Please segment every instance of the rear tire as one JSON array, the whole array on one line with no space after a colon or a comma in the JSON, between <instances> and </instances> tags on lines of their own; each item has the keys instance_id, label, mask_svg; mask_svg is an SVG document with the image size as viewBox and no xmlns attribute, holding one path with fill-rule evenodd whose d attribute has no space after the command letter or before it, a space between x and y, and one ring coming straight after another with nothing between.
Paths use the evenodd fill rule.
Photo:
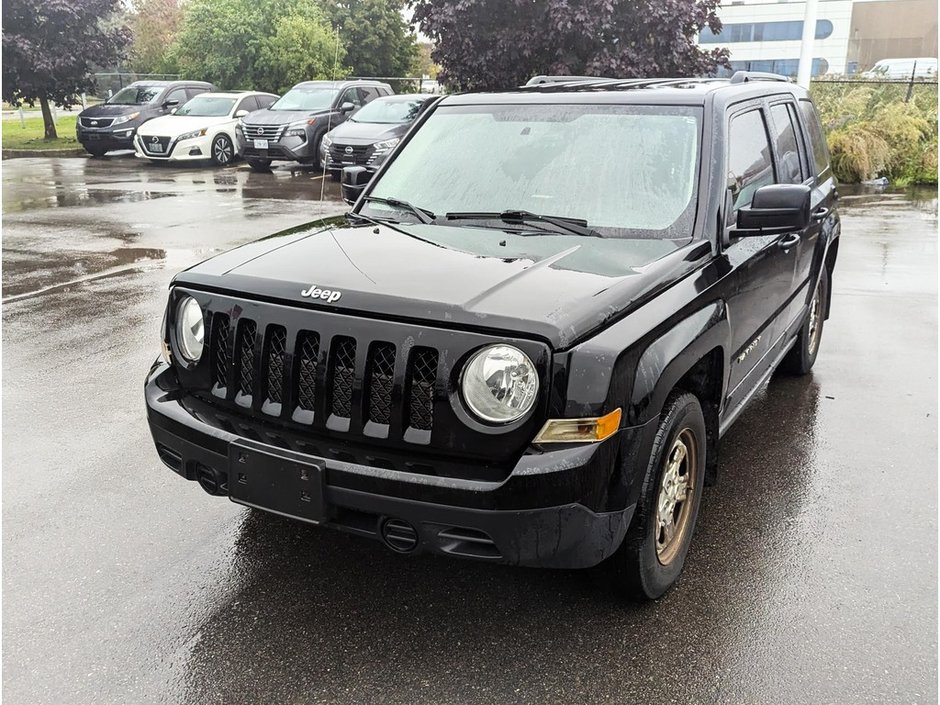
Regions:
<instances>
[{"instance_id":1,"label":"rear tire","mask_svg":"<svg viewBox=\"0 0 940 705\"><path fill-rule=\"evenodd\" d=\"M246 161L251 169L257 172L269 172L271 169L271 160L267 159L259 159L247 158Z\"/></svg>"},{"instance_id":2,"label":"rear tire","mask_svg":"<svg viewBox=\"0 0 940 705\"><path fill-rule=\"evenodd\" d=\"M780 369L785 373L799 376L809 374L814 364L818 353L822 335L829 288L829 275L827 270L823 269L818 282L805 320L796 341L791 349L780 364Z\"/></svg>"},{"instance_id":3,"label":"rear tire","mask_svg":"<svg viewBox=\"0 0 940 705\"><path fill-rule=\"evenodd\" d=\"M219 134L213 140L210 148L211 152L211 162L217 166L229 166L234 160L235 156L235 152L233 144L229 137L224 134Z\"/></svg>"},{"instance_id":4,"label":"rear tire","mask_svg":"<svg viewBox=\"0 0 940 705\"><path fill-rule=\"evenodd\" d=\"M642 601L659 598L676 583L682 571L693 533L701 499L706 463L706 427L700 402L695 395L676 390L668 398L662 412L647 471L632 523L621 546L611 559L616 585L629 598Z\"/></svg>"}]
</instances>

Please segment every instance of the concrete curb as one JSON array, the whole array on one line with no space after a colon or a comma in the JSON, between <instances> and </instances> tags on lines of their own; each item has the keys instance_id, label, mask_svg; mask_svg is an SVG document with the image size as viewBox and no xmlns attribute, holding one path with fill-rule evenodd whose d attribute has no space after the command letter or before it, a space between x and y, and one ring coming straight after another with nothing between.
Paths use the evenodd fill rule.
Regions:
<instances>
[{"instance_id":1,"label":"concrete curb","mask_svg":"<svg viewBox=\"0 0 940 705\"><path fill-rule=\"evenodd\" d=\"M86 156L86 151L80 147L79 148L57 149L41 150L43 149L2 149L2 159L6 159L30 157L75 157Z\"/></svg>"}]
</instances>

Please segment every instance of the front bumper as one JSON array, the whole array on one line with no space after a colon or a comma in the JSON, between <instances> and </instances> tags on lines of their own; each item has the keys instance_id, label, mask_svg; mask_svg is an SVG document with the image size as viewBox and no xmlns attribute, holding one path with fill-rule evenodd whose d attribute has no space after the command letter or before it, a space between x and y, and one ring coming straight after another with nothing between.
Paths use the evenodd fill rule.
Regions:
<instances>
[{"instance_id":1,"label":"front bumper","mask_svg":"<svg viewBox=\"0 0 940 705\"><path fill-rule=\"evenodd\" d=\"M295 136L283 136L278 139L268 140L268 148L255 148L253 139L247 139L242 130L236 130L237 151L240 156L250 159L259 159L289 161L308 161L318 157L313 146L312 135L308 132L307 136L303 138Z\"/></svg>"},{"instance_id":2,"label":"front bumper","mask_svg":"<svg viewBox=\"0 0 940 705\"><path fill-rule=\"evenodd\" d=\"M82 128L76 129L76 139L87 149L102 149L106 151L127 150L135 148L134 143L136 128L131 127L112 130L91 130Z\"/></svg>"},{"instance_id":3,"label":"front bumper","mask_svg":"<svg viewBox=\"0 0 940 705\"><path fill-rule=\"evenodd\" d=\"M359 535L383 540L389 547L399 551L402 527L414 537L408 551L437 553L517 565L562 568L586 568L600 563L618 548L630 524L635 506L629 501L630 493L610 489L619 482L618 453L622 443L636 444L651 435L649 426L623 430L600 444L561 447L548 452L523 455L503 481L466 480L394 470L351 461L344 452L333 458L307 458L322 465L325 518L318 523ZM283 445L287 439L275 429L247 428L244 436L209 422L208 417L184 403L174 386L175 375L165 362L156 362L144 386L149 423L160 460L186 479L197 480L208 491L227 496L231 447L247 441L271 454L286 453L264 435ZM239 425L227 423L228 428L239 429Z\"/></svg>"},{"instance_id":4,"label":"front bumper","mask_svg":"<svg viewBox=\"0 0 940 705\"><path fill-rule=\"evenodd\" d=\"M188 139L181 141L171 141L167 154L153 154L144 149L143 136L138 135L134 141L135 148L137 157L154 161L203 161L211 158L211 137L207 135Z\"/></svg>"}]
</instances>

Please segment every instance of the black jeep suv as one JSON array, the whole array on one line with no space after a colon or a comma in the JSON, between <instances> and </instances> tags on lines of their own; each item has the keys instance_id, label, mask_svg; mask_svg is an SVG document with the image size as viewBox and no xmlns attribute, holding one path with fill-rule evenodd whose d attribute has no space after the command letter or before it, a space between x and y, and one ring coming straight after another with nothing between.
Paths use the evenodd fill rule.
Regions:
<instances>
[{"instance_id":1,"label":"black jeep suv","mask_svg":"<svg viewBox=\"0 0 940 705\"><path fill-rule=\"evenodd\" d=\"M448 96L426 111L365 189L344 224L321 223L245 245L177 274L170 288L164 327L164 356L153 364L144 387L150 425L160 459L182 476L242 504L377 539L396 552L424 551L529 566L588 567L609 559L613 579L628 595L654 599L674 584L685 562L704 484L716 480L720 439L776 369L807 374L818 354L839 240L835 184L818 118L806 91L777 77L740 73L727 80L588 80L546 83L507 92Z\"/></svg>"},{"instance_id":2,"label":"black jeep suv","mask_svg":"<svg viewBox=\"0 0 940 705\"><path fill-rule=\"evenodd\" d=\"M310 81L297 84L267 109L255 111L244 117L236 128L237 150L253 169L260 171L268 170L273 159L315 164L319 161L321 139L331 129L346 120L348 116L376 98L391 95L393 90L386 84L377 81L358 80L354 81Z\"/></svg>"},{"instance_id":3,"label":"black jeep suv","mask_svg":"<svg viewBox=\"0 0 940 705\"><path fill-rule=\"evenodd\" d=\"M150 119L167 114L174 108L183 104L196 95L217 90L211 83L195 81L140 81L129 84L102 104L90 107L79 113L76 123L76 138L92 156L101 156L110 150L134 150L134 138L137 128Z\"/></svg>"}]
</instances>

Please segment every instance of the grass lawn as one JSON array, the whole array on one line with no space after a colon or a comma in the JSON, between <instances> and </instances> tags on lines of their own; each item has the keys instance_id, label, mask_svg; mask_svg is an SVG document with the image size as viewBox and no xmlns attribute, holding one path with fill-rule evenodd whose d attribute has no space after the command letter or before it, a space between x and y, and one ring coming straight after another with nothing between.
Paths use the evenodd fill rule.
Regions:
<instances>
[{"instance_id":1,"label":"grass lawn","mask_svg":"<svg viewBox=\"0 0 940 705\"><path fill-rule=\"evenodd\" d=\"M7 149L28 149L33 150L79 148L80 144L75 137L75 127L76 115L60 116L56 124L58 139L54 140L45 140L43 122L41 117L25 118L25 128L19 118L3 119L0 123L2 127L2 148Z\"/></svg>"}]
</instances>

